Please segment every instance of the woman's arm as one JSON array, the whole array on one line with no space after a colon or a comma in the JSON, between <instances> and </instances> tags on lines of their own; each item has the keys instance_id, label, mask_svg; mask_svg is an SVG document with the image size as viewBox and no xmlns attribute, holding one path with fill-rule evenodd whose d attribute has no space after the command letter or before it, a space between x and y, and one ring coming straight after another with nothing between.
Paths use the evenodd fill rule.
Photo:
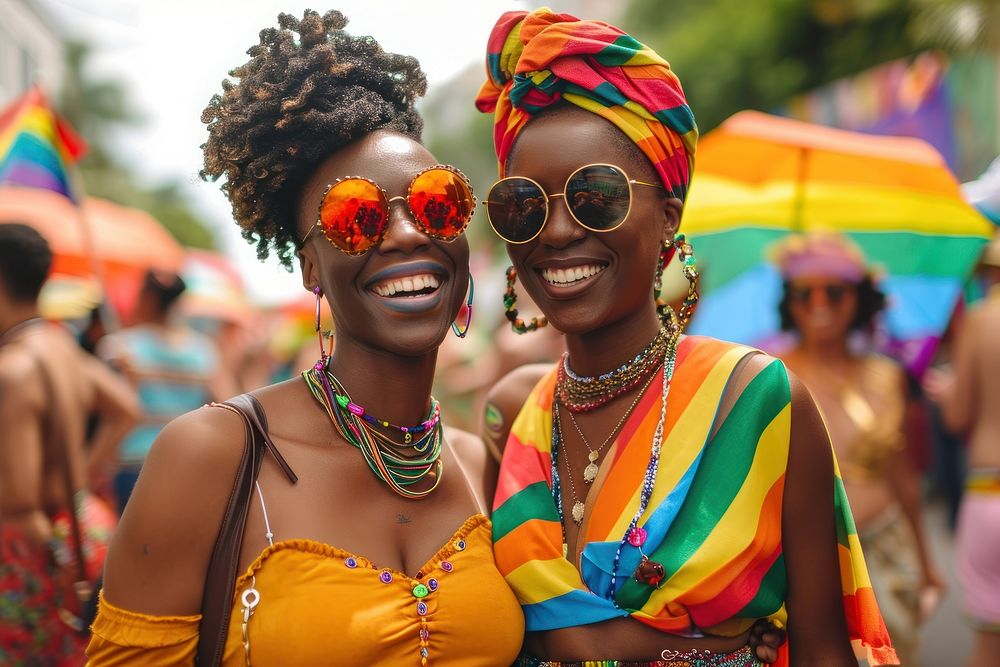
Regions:
<instances>
[{"instance_id":1,"label":"woman's arm","mask_svg":"<svg viewBox=\"0 0 1000 667\"><path fill-rule=\"evenodd\" d=\"M154 616L182 616L199 614L207 569L226 505L245 446L244 427L239 417L227 410L206 407L174 420L161 432L147 458L136 486L111 544L106 564L103 593L106 600L116 607Z\"/></svg>"},{"instance_id":2,"label":"woman's arm","mask_svg":"<svg viewBox=\"0 0 1000 667\"><path fill-rule=\"evenodd\" d=\"M788 628L791 666L817 667L857 665L848 637L841 592L834 505L834 473L831 444L825 425L809 392L797 377L789 373L791 396L791 436L783 499L782 542L788 580Z\"/></svg>"},{"instance_id":3,"label":"woman's arm","mask_svg":"<svg viewBox=\"0 0 1000 667\"><path fill-rule=\"evenodd\" d=\"M106 364L89 355L81 354L82 359L81 368L91 382L95 392L94 409L98 416L97 426L87 446L87 462L88 480L92 483L100 479L105 467L116 460L119 442L141 418L142 412L136 393L126 380L113 372Z\"/></svg>"},{"instance_id":4,"label":"woman's arm","mask_svg":"<svg viewBox=\"0 0 1000 667\"><path fill-rule=\"evenodd\" d=\"M530 393L539 380L552 368L550 364L528 364L511 371L497 382L487 395L480 425L480 433L488 451L499 464L513 422Z\"/></svg>"}]
</instances>

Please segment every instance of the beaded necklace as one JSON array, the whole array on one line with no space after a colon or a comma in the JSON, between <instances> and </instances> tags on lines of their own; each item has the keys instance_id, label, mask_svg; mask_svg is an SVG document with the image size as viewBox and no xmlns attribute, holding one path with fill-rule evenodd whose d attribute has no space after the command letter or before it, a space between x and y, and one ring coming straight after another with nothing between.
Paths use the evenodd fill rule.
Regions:
<instances>
[{"instance_id":1,"label":"beaded necklace","mask_svg":"<svg viewBox=\"0 0 1000 667\"><path fill-rule=\"evenodd\" d=\"M556 389L561 402L570 412L579 412L590 411L602 406L637 386L650 376L658 367L671 338L670 332L665 328L661 328L653 339L642 351L631 360L613 370L595 377L589 376L580 376L573 372L569 365L569 354L564 354L558 373Z\"/></svg>"},{"instance_id":2,"label":"beaded necklace","mask_svg":"<svg viewBox=\"0 0 1000 667\"><path fill-rule=\"evenodd\" d=\"M657 475L665 424L667 400L676 363L676 357L678 332L672 336L664 361L661 407L659 419L652 440L650 457L640 491L640 500L638 508L618 545L611 573L611 579L608 598L617 606L614 595L622 549L626 542L639 549L642 560L634 573L637 579L656 585L662 580L663 568L661 564L650 561L641 549L646 540L647 535L645 529L638 527L638 522L648 507ZM648 568L654 570L652 575L645 573Z\"/></svg>"},{"instance_id":3,"label":"beaded necklace","mask_svg":"<svg viewBox=\"0 0 1000 667\"><path fill-rule=\"evenodd\" d=\"M409 499L422 499L435 490L443 477L443 464L440 459L443 448L443 426L441 422L439 403L432 397L428 418L416 426L402 427L369 415L365 409L352 401L344 386L329 370L329 358L316 362L312 369L302 374L311 393L324 408L339 434L349 443L361 451L368 466L377 477L399 495ZM397 443L387 436L377 431L376 427L399 429L404 435L405 443ZM429 477L434 480L429 488L419 491L408 488ZM408 454L403 454L407 450L413 450Z\"/></svg>"},{"instance_id":4,"label":"beaded necklace","mask_svg":"<svg viewBox=\"0 0 1000 667\"><path fill-rule=\"evenodd\" d=\"M667 344L662 356L663 378L660 416L653 437L650 457L640 492L640 502L637 511L625 532L616 552L612 574L610 598L614 604L614 591L621 551L626 541L639 548L645 541L645 531L637 526L638 521L646 510L651 496L657 473L665 423L667 400L676 362L677 345L679 333L673 333L667 340ZM568 549L565 531L565 518L558 464L560 450L563 443L562 430L558 413L558 397L554 397L552 419L550 457L551 461L550 472L552 483L551 491L560 521L563 537L563 556L567 557ZM574 498L575 502L573 516L574 520L578 525L582 524L584 505ZM649 561L643 554L643 564Z\"/></svg>"}]
</instances>

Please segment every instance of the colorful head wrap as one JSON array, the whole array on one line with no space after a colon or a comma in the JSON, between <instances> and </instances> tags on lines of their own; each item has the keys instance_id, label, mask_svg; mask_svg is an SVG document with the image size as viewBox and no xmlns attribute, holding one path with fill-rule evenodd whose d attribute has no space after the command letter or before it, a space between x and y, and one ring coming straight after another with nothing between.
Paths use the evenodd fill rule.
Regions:
<instances>
[{"instance_id":1,"label":"colorful head wrap","mask_svg":"<svg viewBox=\"0 0 1000 667\"><path fill-rule=\"evenodd\" d=\"M861 250L850 240L838 233L814 231L804 234L790 236L777 244L772 251L772 259L785 280L793 280L806 275L831 277L854 283L860 282L870 272Z\"/></svg>"},{"instance_id":2,"label":"colorful head wrap","mask_svg":"<svg viewBox=\"0 0 1000 667\"><path fill-rule=\"evenodd\" d=\"M475 104L480 111L495 113L494 139L501 177L505 175L506 162L516 138L531 116L562 100L602 116L623 131L648 157L666 188L683 201L690 181L698 133L693 114L687 105L681 85L668 63L652 50L619 29L604 22L584 20L542 8L532 12L514 11L503 14L495 25L487 45L487 82L482 86Z\"/></svg>"}]
</instances>

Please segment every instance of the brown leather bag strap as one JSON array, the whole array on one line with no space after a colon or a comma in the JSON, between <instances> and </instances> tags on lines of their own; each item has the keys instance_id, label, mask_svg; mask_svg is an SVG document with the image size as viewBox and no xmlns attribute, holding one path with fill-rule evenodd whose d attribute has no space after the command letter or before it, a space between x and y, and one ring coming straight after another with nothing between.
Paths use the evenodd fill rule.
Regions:
<instances>
[{"instance_id":1,"label":"brown leather bag strap","mask_svg":"<svg viewBox=\"0 0 1000 667\"><path fill-rule=\"evenodd\" d=\"M255 483L265 452L269 451L290 481L294 484L297 478L267 435L267 424L264 412L256 398L248 394L243 394L218 405L237 413L243 418L246 435L246 447L238 468L233 488L230 494L207 572L202 600L202 618L200 623L196 663L200 666L216 666L221 664L231 615L234 585L236 579L246 520Z\"/></svg>"}]
</instances>

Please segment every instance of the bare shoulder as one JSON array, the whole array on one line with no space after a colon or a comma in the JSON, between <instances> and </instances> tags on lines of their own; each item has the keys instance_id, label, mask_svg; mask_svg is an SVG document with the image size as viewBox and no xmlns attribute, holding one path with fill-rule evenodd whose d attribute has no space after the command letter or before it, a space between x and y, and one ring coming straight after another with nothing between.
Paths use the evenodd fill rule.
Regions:
<instances>
[{"instance_id":1,"label":"bare shoulder","mask_svg":"<svg viewBox=\"0 0 1000 667\"><path fill-rule=\"evenodd\" d=\"M22 386L24 382L31 381L37 372L37 364L32 353L21 345L10 345L0 349L0 386L7 388Z\"/></svg>"},{"instance_id":2,"label":"bare shoulder","mask_svg":"<svg viewBox=\"0 0 1000 667\"><path fill-rule=\"evenodd\" d=\"M150 451L110 549L105 576L105 593L110 602L130 610L158 615L186 615L199 613L205 574L224 511L245 446L245 432L241 417L225 409L205 407L174 420L163 429Z\"/></svg>"},{"instance_id":3,"label":"bare shoulder","mask_svg":"<svg viewBox=\"0 0 1000 667\"><path fill-rule=\"evenodd\" d=\"M733 371L725 392L725 396L722 406L722 414L727 414L728 410L761 373L772 366L781 371L785 371L784 361L759 351L754 350L749 352L739 361Z\"/></svg>"},{"instance_id":4,"label":"bare shoulder","mask_svg":"<svg viewBox=\"0 0 1000 667\"><path fill-rule=\"evenodd\" d=\"M488 453L480 437L473 433L455 427L445 426L445 437L464 468L478 471L495 465Z\"/></svg>"},{"instance_id":5,"label":"bare shoulder","mask_svg":"<svg viewBox=\"0 0 1000 667\"><path fill-rule=\"evenodd\" d=\"M482 439L473 433L452 427L445 427L445 436L455 455L463 472L469 480L471 486L475 491L477 503L484 509L489 509L494 494L499 467L498 463L487 449Z\"/></svg>"},{"instance_id":6,"label":"bare shoulder","mask_svg":"<svg viewBox=\"0 0 1000 667\"><path fill-rule=\"evenodd\" d=\"M502 454L512 424L528 396L540 380L552 369L552 365L539 363L521 366L511 371L499 380L487 394L480 425L480 432L490 452L499 460Z\"/></svg>"}]
</instances>

